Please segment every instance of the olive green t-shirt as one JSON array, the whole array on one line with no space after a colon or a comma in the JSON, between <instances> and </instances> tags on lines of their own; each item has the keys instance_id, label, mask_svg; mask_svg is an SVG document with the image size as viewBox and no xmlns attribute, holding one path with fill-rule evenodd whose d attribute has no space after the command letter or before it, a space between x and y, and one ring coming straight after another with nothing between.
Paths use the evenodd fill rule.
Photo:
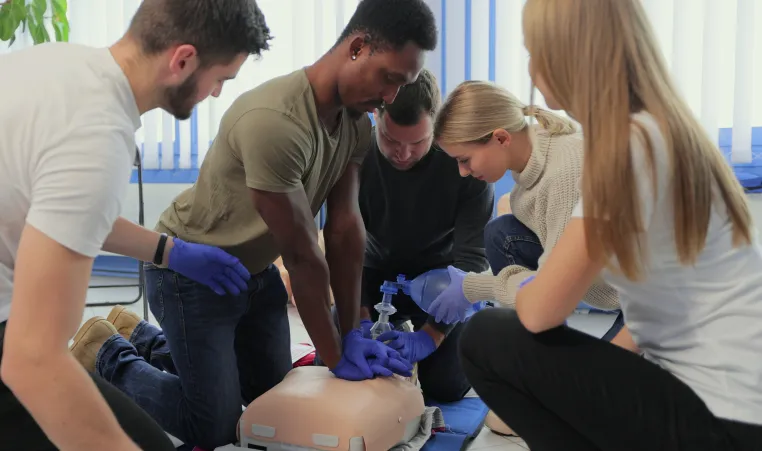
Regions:
<instances>
[{"instance_id":1,"label":"olive green t-shirt","mask_svg":"<svg viewBox=\"0 0 762 451\"><path fill-rule=\"evenodd\" d=\"M333 134L326 130L318 116L312 89L304 69L289 74L273 79L240 96L224 114L217 135L202 164L195 184L177 196L160 218L155 230L192 242L217 246L238 257L252 274L259 273L278 258L279 252L266 225L255 206L249 189L283 193L304 189L314 217L350 163L361 164L370 143L371 125L369 117L363 113L360 119L353 119L344 111Z\"/></svg>"}]
</instances>

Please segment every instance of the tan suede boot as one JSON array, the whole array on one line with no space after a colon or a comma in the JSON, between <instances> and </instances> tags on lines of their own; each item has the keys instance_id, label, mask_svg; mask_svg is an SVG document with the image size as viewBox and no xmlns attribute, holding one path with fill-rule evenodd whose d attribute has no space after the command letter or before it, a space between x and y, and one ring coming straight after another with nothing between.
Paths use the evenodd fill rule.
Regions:
<instances>
[{"instance_id":1,"label":"tan suede boot","mask_svg":"<svg viewBox=\"0 0 762 451\"><path fill-rule=\"evenodd\" d=\"M126 307L118 305L112 309L107 318L107 321L114 325L120 335L129 341L131 335L136 327L142 319L139 315L129 310Z\"/></svg>"},{"instance_id":2,"label":"tan suede boot","mask_svg":"<svg viewBox=\"0 0 762 451\"><path fill-rule=\"evenodd\" d=\"M107 339L118 333L115 327L105 319L101 317L94 317L83 324L75 336L70 351L75 358L80 362L87 371L91 373L95 372L95 366L97 354Z\"/></svg>"},{"instance_id":3,"label":"tan suede boot","mask_svg":"<svg viewBox=\"0 0 762 451\"><path fill-rule=\"evenodd\" d=\"M485 425L494 433L505 436L516 436L515 432L500 419L494 412L490 410L487 415L485 421Z\"/></svg>"}]
</instances>

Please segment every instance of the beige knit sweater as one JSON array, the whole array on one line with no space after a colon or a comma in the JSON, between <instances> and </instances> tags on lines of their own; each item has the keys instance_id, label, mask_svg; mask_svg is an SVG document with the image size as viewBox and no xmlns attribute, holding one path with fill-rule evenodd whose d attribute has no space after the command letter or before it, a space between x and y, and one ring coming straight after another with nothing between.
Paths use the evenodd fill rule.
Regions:
<instances>
[{"instance_id":1,"label":"beige knit sweater","mask_svg":"<svg viewBox=\"0 0 762 451\"><path fill-rule=\"evenodd\" d=\"M515 184L510 195L512 214L537 235L544 250L538 262L541 268L560 237L579 198L579 180L582 174L583 152L583 142L581 134L551 136L538 126L532 153L525 169L520 173L512 172ZM519 284L536 272L514 264L505 268L496 276L485 274L469 273L465 278L463 288L466 298L472 302L488 300L498 302L507 307L514 307ZM590 305L605 310L619 309L618 293L599 278L590 288L583 300Z\"/></svg>"}]
</instances>

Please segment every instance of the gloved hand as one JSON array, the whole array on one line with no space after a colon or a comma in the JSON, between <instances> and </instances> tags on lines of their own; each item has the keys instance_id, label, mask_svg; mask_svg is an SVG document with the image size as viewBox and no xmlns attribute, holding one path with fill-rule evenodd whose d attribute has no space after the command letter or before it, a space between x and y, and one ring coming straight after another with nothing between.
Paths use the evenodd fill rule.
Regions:
<instances>
[{"instance_id":1,"label":"gloved hand","mask_svg":"<svg viewBox=\"0 0 762 451\"><path fill-rule=\"evenodd\" d=\"M424 359L434 352L437 348L436 344L431 336L423 330L412 332L404 332L393 330L382 334L376 340L386 342L389 347L399 352L402 357L411 363L415 363Z\"/></svg>"},{"instance_id":2,"label":"gloved hand","mask_svg":"<svg viewBox=\"0 0 762 451\"><path fill-rule=\"evenodd\" d=\"M342 360L346 360L354 366L363 375L365 379L370 379L377 373L384 373L376 375L389 376L393 373L408 377L412 375L413 365L401 357L399 353L383 343L376 340L363 338L360 329L355 329L344 337L343 344ZM337 376L341 377L335 370L334 372Z\"/></svg>"},{"instance_id":3,"label":"gloved hand","mask_svg":"<svg viewBox=\"0 0 762 451\"><path fill-rule=\"evenodd\" d=\"M363 338L371 339L371 329L374 323L374 322L369 319L363 319L360 323L360 330L361 328Z\"/></svg>"},{"instance_id":4,"label":"gloved hand","mask_svg":"<svg viewBox=\"0 0 762 451\"><path fill-rule=\"evenodd\" d=\"M437 323L452 324L466 320L466 315L473 306L466 298L463 291L463 282L467 273L452 266L447 267L450 278L450 282L447 288L439 294L435 300L430 305L427 313L435 318Z\"/></svg>"},{"instance_id":5,"label":"gloved hand","mask_svg":"<svg viewBox=\"0 0 762 451\"><path fill-rule=\"evenodd\" d=\"M174 245L169 253L168 268L186 277L209 287L220 296L227 294L237 295L248 289L247 281L252 277L248 271L237 258L216 247L200 244L188 243L177 238L173 238Z\"/></svg>"},{"instance_id":6,"label":"gloved hand","mask_svg":"<svg viewBox=\"0 0 762 451\"><path fill-rule=\"evenodd\" d=\"M366 362L372 376L367 377L368 372L353 364L343 355L338 365L330 371L338 378L351 381L360 381L377 377L391 377L395 373L401 374L408 377L412 374L410 370L406 370L408 364L400 360L394 359L390 359L385 366L380 360L374 357L368 358Z\"/></svg>"},{"instance_id":7,"label":"gloved hand","mask_svg":"<svg viewBox=\"0 0 762 451\"><path fill-rule=\"evenodd\" d=\"M518 289L522 288L533 280L534 280L535 276L536 275L532 275L523 280L519 285Z\"/></svg>"}]
</instances>

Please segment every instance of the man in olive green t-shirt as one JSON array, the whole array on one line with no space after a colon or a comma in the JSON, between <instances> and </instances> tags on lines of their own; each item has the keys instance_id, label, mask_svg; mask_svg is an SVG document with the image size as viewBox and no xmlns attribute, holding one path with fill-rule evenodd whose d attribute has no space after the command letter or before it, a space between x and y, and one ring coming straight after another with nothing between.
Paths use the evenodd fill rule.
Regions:
<instances>
[{"instance_id":1,"label":"man in olive green t-shirt","mask_svg":"<svg viewBox=\"0 0 762 451\"><path fill-rule=\"evenodd\" d=\"M190 242L216 246L239 258L252 275L245 293L224 296L165 268L149 267L146 272L146 297L162 330L141 320L129 334L139 356L124 362L129 350L112 350L107 342L102 352L116 355L105 362L116 366L113 377L124 381L117 386L135 399L166 431L189 444L211 449L233 441L242 403L248 403L281 381L292 366L286 291L274 262L280 254L289 273L300 316L321 358L337 377L357 381L379 375L408 374L413 367L383 342L363 338L359 328L361 281L366 236L358 205L359 169L371 140L371 124L367 113L394 99L400 87L415 80L422 68L425 52L435 49L438 33L433 15L423 0L362 0L334 47L313 65L273 79L240 96L223 116L216 137L201 166L196 184L176 197L160 218L157 230ZM327 218L324 231L326 254L320 252L314 218L326 202ZM341 329L338 332L330 315L330 287L333 291Z\"/></svg>"}]
</instances>

